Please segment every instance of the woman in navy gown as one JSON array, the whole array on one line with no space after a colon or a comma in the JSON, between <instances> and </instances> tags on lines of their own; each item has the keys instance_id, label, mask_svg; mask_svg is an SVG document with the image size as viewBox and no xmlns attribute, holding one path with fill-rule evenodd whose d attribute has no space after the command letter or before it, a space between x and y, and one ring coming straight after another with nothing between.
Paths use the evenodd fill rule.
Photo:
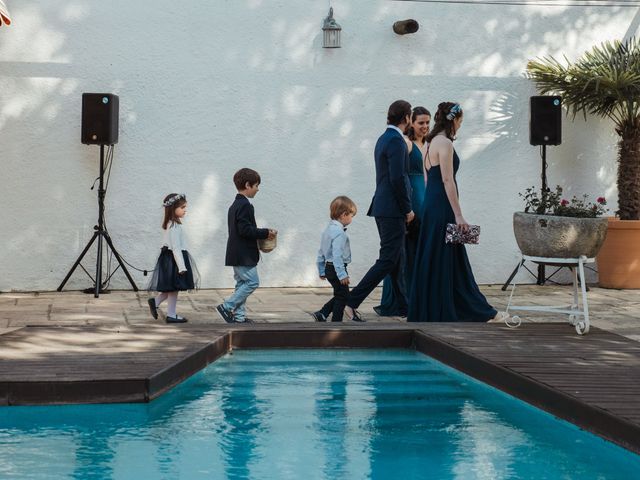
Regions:
<instances>
[{"instance_id":1,"label":"woman in navy gown","mask_svg":"<svg viewBox=\"0 0 640 480\"><path fill-rule=\"evenodd\" d=\"M409 153L409 175L412 191L411 198L412 208L415 213L415 218L407 227L407 234L405 240L405 253L406 259L403 266L403 277L405 282L407 298L409 293L413 271L413 267L420 228L420 218L422 214L425 192L424 154L426 150L426 137L430 129L431 113L426 108L419 106L412 110L411 123L407 132ZM383 282L382 298L379 306L374 307L374 311L381 316L406 316L407 314L398 303L392 287L391 277L387 276Z\"/></svg>"},{"instance_id":2,"label":"woman in navy gown","mask_svg":"<svg viewBox=\"0 0 640 480\"><path fill-rule=\"evenodd\" d=\"M487 301L476 284L464 245L445 244L446 224L454 223L467 230L468 224L461 212L455 175L459 169L460 160L452 145L463 121L463 111L458 103L444 102L438 105L434 128L427 137L428 146L425 161L427 181L420 233L414 268L414 278L410 289L408 322L485 322L497 317L497 312Z\"/></svg>"}]
</instances>

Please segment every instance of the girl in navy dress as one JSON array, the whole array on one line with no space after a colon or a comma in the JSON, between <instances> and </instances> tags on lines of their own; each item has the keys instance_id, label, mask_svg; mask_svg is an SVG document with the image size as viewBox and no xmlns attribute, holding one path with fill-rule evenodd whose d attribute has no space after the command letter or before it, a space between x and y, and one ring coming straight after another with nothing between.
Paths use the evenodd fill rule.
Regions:
<instances>
[{"instance_id":1,"label":"girl in navy dress","mask_svg":"<svg viewBox=\"0 0 640 480\"><path fill-rule=\"evenodd\" d=\"M469 226L462 213L458 197L456 174L461 162L452 144L463 121L463 111L458 103L444 102L438 105L433 131L426 137L429 144L425 160L427 182L418 245L414 267L414 276L410 295L408 321L413 322L484 322L498 318L497 312L487 301L475 281L464 244L445 244L446 224L455 223L465 230Z\"/></svg>"},{"instance_id":2,"label":"girl in navy dress","mask_svg":"<svg viewBox=\"0 0 640 480\"><path fill-rule=\"evenodd\" d=\"M155 297L148 300L150 311L154 319L158 318L158 306L167 299L167 310L166 323L186 323L187 319L176 314L177 299L179 291L192 290L196 288L198 281L198 273L193 260L186 248L182 226L182 221L187 211L187 202L185 194L171 193L165 197L163 202L164 212L164 217L162 225L162 247L148 289L160 293Z\"/></svg>"}]
</instances>

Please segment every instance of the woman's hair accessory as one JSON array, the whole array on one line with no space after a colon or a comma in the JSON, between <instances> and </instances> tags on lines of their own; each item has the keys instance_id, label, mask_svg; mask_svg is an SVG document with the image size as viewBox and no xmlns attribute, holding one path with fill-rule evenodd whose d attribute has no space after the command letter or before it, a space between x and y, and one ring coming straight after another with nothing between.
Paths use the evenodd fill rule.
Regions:
<instances>
[{"instance_id":1,"label":"woman's hair accessory","mask_svg":"<svg viewBox=\"0 0 640 480\"><path fill-rule=\"evenodd\" d=\"M455 103L451 108L449 112L446 116L447 120L452 121L455 117L456 119L457 114L461 112L461 106L457 103Z\"/></svg>"},{"instance_id":2,"label":"woman's hair accessory","mask_svg":"<svg viewBox=\"0 0 640 480\"><path fill-rule=\"evenodd\" d=\"M169 207L173 205L177 202L183 199L186 199L186 195L183 193L179 194L177 194L171 197L165 201L163 203L163 207Z\"/></svg>"}]
</instances>

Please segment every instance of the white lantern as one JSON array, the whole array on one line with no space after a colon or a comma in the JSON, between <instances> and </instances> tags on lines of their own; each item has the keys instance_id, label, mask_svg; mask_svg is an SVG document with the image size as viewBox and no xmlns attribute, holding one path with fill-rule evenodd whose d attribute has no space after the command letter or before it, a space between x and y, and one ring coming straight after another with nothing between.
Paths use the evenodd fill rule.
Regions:
<instances>
[{"instance_id":1,"label":"white lantern","mask_svg":"<svg viewBox=\"0 0 640 480\"><path fill-rule=\"evenodd\" d=\"M341 28L337 23L333 17L333 9L334 8L330 7L329 14L324 20L323 27L323 48L341 48L340 42Z\"/></svg>"},{"instance_id":2,"label":"white lantern","mask_svg":"<svg viewBox=\"0 0 640 480\"><path fill-rule=\"evenodd\" d=\"M0 26L4 25L8 25L7 26L11 24L11 20L6 6L3 0L0 0Z\"/></svg>"}]
</instances>

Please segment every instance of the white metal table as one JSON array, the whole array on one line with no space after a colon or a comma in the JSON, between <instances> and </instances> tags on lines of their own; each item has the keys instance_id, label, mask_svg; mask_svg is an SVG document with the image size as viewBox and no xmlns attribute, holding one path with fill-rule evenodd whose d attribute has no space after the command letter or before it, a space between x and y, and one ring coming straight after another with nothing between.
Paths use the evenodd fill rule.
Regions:
<instances>
[{"instance_id":1,"label":"white metal table","mask_svg":"<svg viewBox=\"0 0 640 480\"><path fill-rule=\"evenodd\" d=\"M521 321L519 316L509 316L509 310L532 311L549 312L553 313L568 314L570 325L574 326L578 334L582 335L588 333L590 327L586 283L584 269L584 264L595 263L595 258L587 258L585 255L578 258L559 258L539 257L522 255L522 260L518 269L512 280L512 288L508 304L506 310L506 315L504 320L507 326L514 328L520 327ZM521 306L511 305L512 300L516 285L516 280L517 274L525 261L529 261L540 264L558 265L567 267L573 272L573 303L568 306ZM578 282L580 285L580 299L578 291Z\"/></svg>"}]
</instances>

